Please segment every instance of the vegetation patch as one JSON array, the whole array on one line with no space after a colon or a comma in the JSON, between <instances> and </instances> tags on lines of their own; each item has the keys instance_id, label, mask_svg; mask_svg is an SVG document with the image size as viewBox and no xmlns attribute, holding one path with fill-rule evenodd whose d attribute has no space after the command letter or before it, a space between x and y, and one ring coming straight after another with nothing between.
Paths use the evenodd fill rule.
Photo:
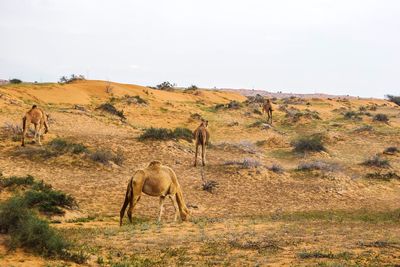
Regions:
<instances>
[{"instance_id":1,"label":"vegetation patch","mask_svg":"<svg viewBox=\"0 0 400 267\"><path fill-rule=\"evenodd\" d=\"M97 106L96 110L101 110L108 113L119 117L123 120L126 120L126 118L123 110L118 110L110 103L103 103L105 104L101 104L98 108Z\"/></svg>"},{"instance_id":2,"label":"vegetation patch","mask_svg":"<svg viewBox=\"0 0 400 267\"><path fill-rule=\"evenodd\" d=\"M360 118L360 113L353 111L348 111L343 114L343 115L345 119L358 120L362 120L361 116Z\"/></svg>"},{"instance_id":3,"label":"vegetation patch","mask_svg":"<svg viewBox=\"0 0 400 267\"><path fill-rule=\"evenodd\" d=\"M326 151L326 150L323 143L322 136L319 134L315 134L313 135L300 137L295 140L291 143L293 147L294 152L300 153L311 152L315 152Z\"/></svg>"},{"instance_id":4,"label":"vegetation patch","mask_svg":"<svg viewBox=\"0 0 400 267\"><path fill-rule=\"evenodd\" d=\"M335 259L350 259L352 256L352 254L348 252L344 252L338 253L336 254L331 252L317 251L304 251L299 253L298 252L298 257L302 259L320 258Z\"/></svg>"},{"instance_id":5,"label":"vegetation patch","mask_svg":"<svg viewBox=\"0 0 400 267\"><path fill-rule=\"evenodd\" d=\"M62 84L67 84L72 83L76 81L85 80L85 77L82 75L77 75L73 74L71 75L69 76L71 77L66 76L62 76L59 80L59 83Z\"/></svg>"},{"instance_id":6,"label":"vegetation patch","mask_svg":"<svg viewBox=\"0 0 400 267\"><path fill-rule=\"evenodd\" d=\"M227 161L224 162L224 165L235 165L239 166L244 169L248 169L255 168L262 166L262 163L256 159L250 158L244 158L244 159L239 161L235 160Z\"/></svg>"},{"instance_id":7,"label":"vegetation patch","mask_svg":"<svg viewBox=\"0 0 400 267\"><path fill-rule=\"evenodd\" d=\"M399 152L400 151L397 147L393 146L389 147L387 147L383 152L384 154L393 155Z\"/></svg>"},{"instance_id":8,"label":"vegetation patch","mask_svg":"<svg viewBox=\"0 0 400 267\"><path fill-rule=\"evenodd\" d=\"M133 104L144 105L148 105L148 101L142 98L138 95L134 96L126 95L122 98L123 101L129 105Z\"/></svg>"},{"instance_id":9,"label":"vegetation patch","mask_svg":"<svg viewBox=\"0 0 400 267\"><path fill-rule=\"evenodd\" d=\"M397 173L393 172L382 173L380 172L376 172L372 173L367 173L365 177L368 179L373 179L378 180L389 181L393 179L400 180L400 176Z\"/></svg>"},{"instance_id":10,"label":"vegetation patch","mask_svg":"<svg viewBox=\"0 0 400 267\"><path fill-rule=\"evenodd\" d=\"M386 95L386 96L389 101L394 103L398 105L399 107L400 105L400 96L388 95Z\"/></svg>"},{"instance_id":11,"label":"vegetation patch","mask_svg":"<svg viewBox=\"0 0 400 267\"><path fill-rule=\"evenodd\" d=\"M338 166L327 162L321 161L316 160L316 161L303 162L299 164L299 165L297 168L298 171L304 171L317 170L330 171L334 171L338 169Z\"/></svg>"},{"instance_id":12,"label":"vegetation patch","mask_svg":"<svg viewBox=\"0 0 400 267\"><path fill-rule=\"evenodd\" d=\"M378 155L376 155L366 160L362 163L361 164L366 166L382 168L386 168L390 167L390 164L388 160L382 158Z\"/></svg>"},{"instance_id":13,"label":"vegetation patch","mask_svg":"<svg viewBox=\"0 0 400 267\"><path fill-rule=\"evenodd\" d=\"M277 164L272 164L272 165L268 167L268 170L272 171L279 174L284 172L284 168L281 165Z\"/></svg>"},{"instance_id":14,"label":"vegetation patch","mask_svg":"<svg viewBox=\"0 0 400 267\"><path fill-rule=\"evenodd\" d=\"M113 162L116 164L120 166L122 165L125 159L123 155L122 151L117 151L117 153L115 153L109 150L104 149L100 149L94 151L89 154L89 158L93 161L101 163L107 165L111 163L109 162Z\"/></svg>"},{"instance_id":15,"label":"vegetation patch","mask_svg":"<svg viewBox=\"0 0 400 267\"><path fill-rule=\"evenodd\" d=\"M47 212L50 207L52 212L57 208L69 206L75 203L74 199L62 192L53 190L50 185L35 181L32 176L25 177L14 177L6 178L0 177L2 181L2 186L21 185L28 185L32 187L22 195L13 196L6 201L0 204L0 231L1 233L10 235L9 247L12 249L21 248L39 255L47 257L55 257L67 260L71 260L77 263L84 263L88 257L82 253L78 254L70 250L72 246L58 231L50 227L48 222L40 218L32 208L38 207L39 211L43 211Z\"/></svg>"},{"instance_id":16,"label":"vegetation patch","mask_svg":"<svg viewBox=\"0 0 400 267\"><path fill-rule=\"evenodd\" d=\"M389 122L389 118L386 114L382 114L380 113L381 114L376 114L373 118L374 121L382 122L387 123Z\"/></svg>"},{"instance_id":17,"label":"vegetation patch","mask_svg":"<svg viewBox=\"0 0 400 267\"><path fill-rule=\"evenodd\" d=\"M143 141L146 140L177 140L181 139L185 140L189 142L192 142L193 136L193 134L191 130L186 128L180 127L176 128L173 130L165 128L158 128L150 127L152 128L148 128L139 136L139 140Z\"/></svg>"}]
</instances>

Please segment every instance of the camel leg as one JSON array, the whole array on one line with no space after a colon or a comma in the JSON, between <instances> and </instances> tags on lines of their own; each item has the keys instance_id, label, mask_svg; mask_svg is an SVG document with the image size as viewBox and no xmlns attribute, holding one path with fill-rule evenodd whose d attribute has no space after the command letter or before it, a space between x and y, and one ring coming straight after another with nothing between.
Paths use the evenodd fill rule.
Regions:
<instances>
[{"instance_id":1,"label":"camel leg","mask_svg":"<svg viewBox=\"0 0 400 267\"><path fill-rule=\"evenodd\" d=\"M174 195L170 195L171 200L174 206L175 211L174 222L176 222L178 218L179 212L179 208L176 198L176 194Z\"/></svg>"},{"instance_id":2,"label":"camel leg","mask_svg":"<svg viewBox=\"0 0 400 267\"><path fill-rule=\"evenodd\" d=\"M160 196L160 203L159 201L160 205L160 211L158 219L159 224L161 221L161 220L164 210L164 206L165 196Z\"/></svg>"},{"instance_id":3,"label":"camel leg","mask_svg":"<svg viewBox=\"0 0 400 267\"><path fill-rule=\"evenodd\" d=\"M34 142L37 143L37 139L38 129L38 125L36 122L34 125Z\"/></svg>"},{"instance_id":4,"label":"camel leg","mask_svg":"<svg viewBox=\"0 0 400 267\"><path fill-rule=\"evenodd\" d=\"M205 144L202 144L202 166L205 166L205 162L206 164L205 159L206 148Z\"/></svg>"},{"instance_id":5,"label":"camel leg","mask_svg":"<svg viewBox=\"0 0 400 267\"><path fill-rule=\"evenodd\" d=\"M198 148L198 144L196 144L195 147L196 147L195 150L195 155L194 166L196 167L197 166L197 162Z\"/></svg>"},{"instance_id":6,"label":"camel leg","mask_svg":"<svg viewBox=\"0 0 400 267\"><path fill-rule=\"evenodd\" d=\"M39 124L38 129L37 135L38 137L38 142L40 146L42 145L41 140L41 134L42 124Z\"/></svg>"},{"instance_id":7,"label":"camel leg","mask_svg":"<svg viewBox=\"0 0 400 267\"><path fill-rule=\"evenodd\" d=\"M271 126L272 124L272 110L270 110L270 116Z\"/></svg>"},{"instance_id":8,"label":"camel leg","mask_svg":"<svg viewBox=\"0 0 400 267\"><path fill-rule=\"evenodd\" d=\"M133 195L135 196L131 198L129 206L127 213L130 223L132 223L132 213L133 209L138 201L139 201L140 198L140 194L139 196L135 195Z\"/></svg>"}]
</instances>

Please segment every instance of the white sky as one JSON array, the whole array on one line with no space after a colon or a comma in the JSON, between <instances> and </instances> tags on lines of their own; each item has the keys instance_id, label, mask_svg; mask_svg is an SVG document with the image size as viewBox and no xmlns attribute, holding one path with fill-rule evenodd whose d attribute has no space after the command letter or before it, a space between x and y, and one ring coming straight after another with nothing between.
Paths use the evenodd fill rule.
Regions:
<instances>
[{"instance_id":1,"label":"white sky","mask_svg":"<svg viewBox=\"0 0 400 267\"><path fill-rule=\"evenodd\" d=\"M0 0L0 79L17 77L27 81L57 81L61 75L82 74L89 78L147 85L153 85L166 81L174 82L181 86L195 85L205 87L262 89L272 91L307 93L317 92L382 97L386 94L400 94L400 1L394 0L183 0L23 0Z\"/></svg>"}]
</instances>

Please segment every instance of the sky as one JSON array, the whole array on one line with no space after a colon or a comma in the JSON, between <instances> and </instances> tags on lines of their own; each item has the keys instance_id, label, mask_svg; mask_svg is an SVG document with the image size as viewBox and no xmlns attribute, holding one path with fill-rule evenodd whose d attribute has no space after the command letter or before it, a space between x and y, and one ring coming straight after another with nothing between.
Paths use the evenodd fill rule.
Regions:
<instances>
[{"instance_id":1,"label":"sky","mask_svg":"<svg viewBox=\"0 0 400 267\"><path fill-rule=\"evenodd\" d=\"M56 82L62 75L83 74L89 79L104 80L143 85L155 85L167 80L185 87L193 84L205 88L241 88L302 93L320 93L339 94L369 97L382 97L386 94L400 94L400 1L393 0L201 0L40 0L0 0L0 79L19 78L25 81Z\"/></svg>"}]
</instances>

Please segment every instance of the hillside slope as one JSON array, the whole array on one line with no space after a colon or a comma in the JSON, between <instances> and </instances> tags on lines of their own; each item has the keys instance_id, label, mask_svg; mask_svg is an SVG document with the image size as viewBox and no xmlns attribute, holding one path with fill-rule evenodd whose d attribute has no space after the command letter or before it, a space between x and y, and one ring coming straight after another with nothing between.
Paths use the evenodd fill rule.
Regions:
<instances>
[{"instance_id":1,"label":"hillside slope","mask_svg":"<svg viewBox=\"0 0 400 267\"><path fill-rule=\"evenodd\" d=\"M0 125L2 129L0 140L0 170L5 176L30 174L77 198L80 210L67 213L66 218L56 218L62 222L54 225L87 249L90 265L97 266L99 257L112 259L104 265L132 260L133 255L146 258L156 265L286 265L291 264L308 266L322 262L349 264L386 264L399 263L400 229L396 219L388 219L383 230L379 222L364 220L365 216L375 217L380 212L394 214L400 209L400 179L395 177L381 180L379 174L400 174L400 153L382 153L388 147L400 147L400 108L385 100L357 99L284 98L274 101L273 126L266 124L259 103L243 103L247 98L236 93L204 90L170 92L150 89L142 86L94 81L81 81L70 84L28 84L0 86ZM192 221L179 224L172 223L173 205L166 205L166 222L161 225L154 223L158 213L158 199L144 195L134 211L134 216L139 218L136 224L118 228L119 210L124 198L127 182L136 169L143 167L156 158L176 171L193 216ZM193 167L194 144L185 140L141 141L137 138L149 127L186 127L193 131L200 121L200 116L208 120L211 142L207 152L207 167ZM44 136L44 145L30 144L25 148L20 147L18 130L23 114L35 103L45 109L50 119L50 133ZM118 164L110 160L104 164L93 161L90 155L66 153L45 157L42 151L49 149L49 142L56 138L83 144L90 151L108 151L124 158ZM321 137L325 150L320 152L294 153L292 144L297 138L315 134ZM345 250L352 256L319 258L299 256L301 252L321 250L339 254ZM17 266L23 252L7 253L0 249L0 260ZM103 103L110 103L125 114L127 120L97 109ZM389 166L368 166L361 163L376 155L389 162ZM201 188L205 180L215 180L219 185L212 194ZM380 248L363 245L382 240L393 245ZM389 121L385 123L373 119L378 114L386 114ZM71 223L72 219L92 217L84 223ZM304 162L311 167L299 170ZM38 266L45 261L40 258L36 258ZM94 238L79 230L86 229Z\"/></svg>"}]
</instances>

